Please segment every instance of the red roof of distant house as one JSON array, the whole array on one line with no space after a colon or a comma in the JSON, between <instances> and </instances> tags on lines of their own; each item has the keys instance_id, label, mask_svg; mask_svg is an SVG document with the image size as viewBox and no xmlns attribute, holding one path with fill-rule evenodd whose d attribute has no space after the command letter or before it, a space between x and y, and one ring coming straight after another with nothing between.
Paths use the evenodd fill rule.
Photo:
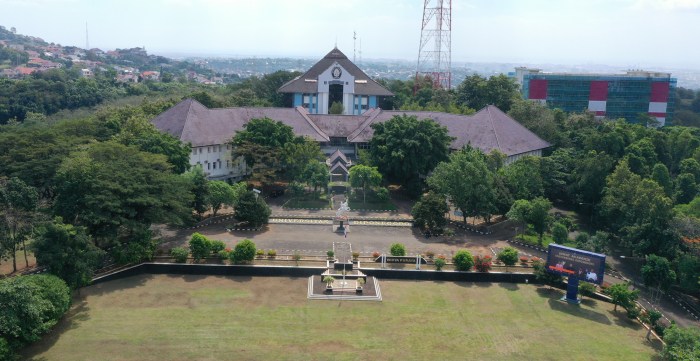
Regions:
<instances>
[{"instance_id":1,"label":"red roof of distant house","mask_svg":"<svg viewBox=\"0 0 700 361\"><path fill-rule=\"evenodd\" d=\"M20 67L16 67L15 69L17 72L18 73L22 75L29 75L38 70L36 68Z\"/></svg>"}]
</instances>

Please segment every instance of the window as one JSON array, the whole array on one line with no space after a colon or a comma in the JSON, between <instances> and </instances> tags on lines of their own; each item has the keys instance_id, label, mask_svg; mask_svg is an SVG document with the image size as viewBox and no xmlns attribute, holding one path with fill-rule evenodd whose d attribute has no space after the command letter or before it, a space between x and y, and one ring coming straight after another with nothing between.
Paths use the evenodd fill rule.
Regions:
<instances>
[{"instance_id":1,"label":"window","mask_svg":"<svg viewBox=\"0 0 700 361\"><path fill-rule=\"evenodd\" d=\"M192 154L195 155L197 154L197 149L195 148L192 149Z\"/></svg>"},{"instance_id":2,"label":"window","mask_svg":"<svg viewBox=\"0 0 700 361\"><path fill-rule=\"evenodd\" d=\"M226 163L226 167L227 169L230 168L230 160L227 160Z\"/></svg>"},{"instance_id":3,"label":"window","mask_svg":"<svg viewBox=\"0 0 700 361\"><path fill-rule=\"evenodd\" d=\"M199 154L202 154L202 150L203 152L202 148L199 148Z\"/></svg>"},{"instance_id":4,"label":"window","mask_svg":"<svg viewBox=\"0 0 700 361\"><path fill-rule=\"evenodd\" d=\"M216 169L217 168L217 164L215 161L213 164L213 169Z\"/></svg>"},{"instance_id":5,"label":"window","mask_svg":"<svg viewBox=\"0 0 700 361\"><path fill-rule=\"evenodd\" d=\"M207 162L207 170L210 170L211 168L211 164Z\"/></svg>"},{"instance_id":6,"label":"window","mask_svg":"<svg viewBox=\"0 0 700 361\"><path fill-rule=\"evenodd\" d=\"M207 152L210 153L211 153L211 148L209 145L207 148Z\"/></svg>"},{"instance_id":7,"label":"window","mask_svg":"<svg viewBox=\"0 0 700 361\"><path fill-rule=\"evenodd\" d=\"M358 143L358 149L370 149L370 147L369 143Z\"/></svg>"}]
</instances>

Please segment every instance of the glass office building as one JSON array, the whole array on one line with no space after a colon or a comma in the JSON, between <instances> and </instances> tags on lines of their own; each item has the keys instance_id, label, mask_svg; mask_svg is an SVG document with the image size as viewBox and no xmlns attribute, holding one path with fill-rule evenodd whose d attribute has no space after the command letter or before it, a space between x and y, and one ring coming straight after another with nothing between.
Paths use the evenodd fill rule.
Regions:
<instances>
[{"instance_id":1,"label":"glass office building","mask_svg":"<svg viewBox=\"0 0 700 361\"><path fill-rule=\"evenodd\" d=\"M593 74L547 73L539 69L525 68L516 68L515 76L520 86L524 98L539 101L553 108L558 108L568 112L592 111L598 117L610 119L623 118L630 122L640 122L641 114L653 117L662 125L671 124L674 107L674 90L676 86L676 79L671 77L671 73L664 73L635 70L620 74Z\"/></svg>"}]
</instances>

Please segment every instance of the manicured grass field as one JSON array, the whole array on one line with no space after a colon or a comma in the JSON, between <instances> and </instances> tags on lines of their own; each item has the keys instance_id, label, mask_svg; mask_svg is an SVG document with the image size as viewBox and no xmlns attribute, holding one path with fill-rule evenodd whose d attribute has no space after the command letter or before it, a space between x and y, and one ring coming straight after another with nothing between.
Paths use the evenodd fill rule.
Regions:
<instances>
[{"instance_id":1,"label":"manicured grass field","mask_svg":"<svg viewBox=\"0 0 700 361\"><path fill-rule=\"evenodd\" d=\"M645 340L645 329L627 319L623 312L613 312L610 304L586 300L580 307L557 301L562 293L531 285L398 281L381 281L384 302L306 300L307 279L192 276L143 275L83 288L70 314L42 341L24 350L23 359L42 360L398 360L652 360L658 347Z\"/></svg>"}]
</instances>

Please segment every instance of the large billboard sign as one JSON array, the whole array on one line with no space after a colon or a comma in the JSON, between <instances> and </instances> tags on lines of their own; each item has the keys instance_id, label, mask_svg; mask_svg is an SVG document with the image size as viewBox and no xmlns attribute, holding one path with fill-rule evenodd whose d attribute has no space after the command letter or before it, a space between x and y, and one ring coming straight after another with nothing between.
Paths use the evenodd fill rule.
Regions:
<instances>
[{"instance_id":1,"label":"large billboard sign","mask_svg":"<svg viewBox=\"0 0 700 361\"><path fill-rule=\"evenodd\" d=\"M564 276L573 277L589 282L598 284L602 284L605 266L605 255L563 246L556 244L549 244L546 267L548 271L558 273Z\"/></svg>"}]
</instances>

